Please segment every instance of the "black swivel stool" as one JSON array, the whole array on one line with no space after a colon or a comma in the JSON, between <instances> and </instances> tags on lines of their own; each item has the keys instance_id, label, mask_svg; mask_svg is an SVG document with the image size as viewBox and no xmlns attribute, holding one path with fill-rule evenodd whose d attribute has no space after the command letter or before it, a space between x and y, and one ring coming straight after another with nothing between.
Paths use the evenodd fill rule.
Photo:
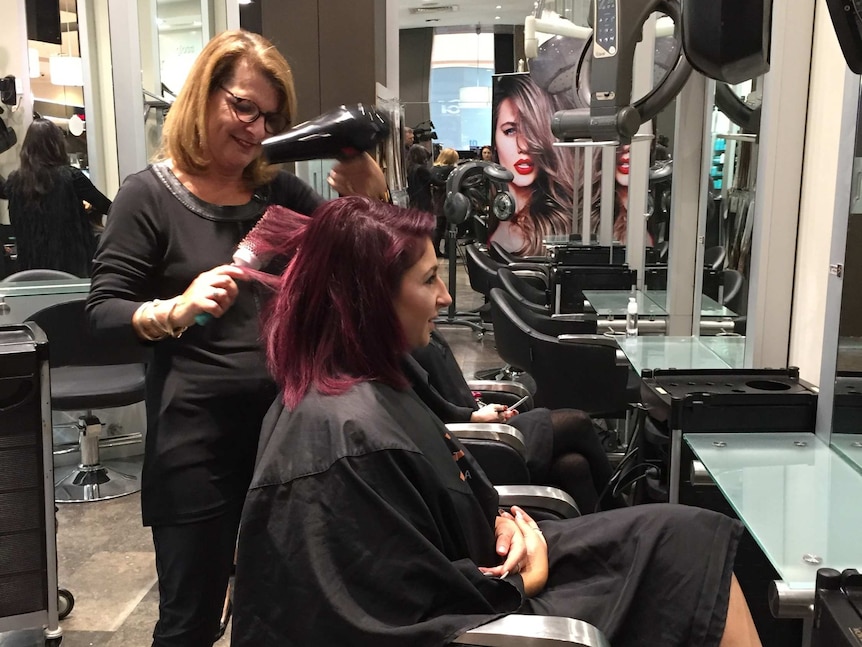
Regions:
<instances>
[{"instance_id":1,"label":"black swivel stool","mask_svg":"<svg viewBox=\"0 0 862 647\"><path fill-rule=\"evenodd\" d=\"M110 499L140 491L140 459L130 459L122 462L101 460L99 442L103 424L92 410L127 406L143 401L145 393L145 370L146 348L126 333L127 337L94 335L90 330L84 309L85 301L80 299L50 306L32 315L30 319L42 329L48 339L52 409L59 411L87 411L78 419L80 463L66 475L55 472L55 501L60 502L80 502Z\"/></svg>"}]
</instances>

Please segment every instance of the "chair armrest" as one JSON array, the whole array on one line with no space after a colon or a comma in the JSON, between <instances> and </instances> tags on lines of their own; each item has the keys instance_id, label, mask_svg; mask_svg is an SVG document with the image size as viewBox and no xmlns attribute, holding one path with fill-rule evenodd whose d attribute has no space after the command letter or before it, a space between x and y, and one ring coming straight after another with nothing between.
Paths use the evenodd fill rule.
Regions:
<instances>
[{"instance_id":1,"label":"chair armrest","mask_svg":"<svg viewBox=\"0 0 862 647\"><path fill-rule=\"evenodd\" d=\"M619 367L630 367L630 362L620 347L616 339L602 334L561 334L556 337L561 343L572 344L581 344L585 345L609 347L615 350L616 365Z\"/></svg>"},{"instance_id":2,"label":"chair armrest","mask_svg":"<svg viewBox=\"0 0 862 647\"><path fill-rule=\"evenodd\" d=\"M539 263L527 262L516 262L514 263L510 263L506 265L511 271L517 274L524 271L535 272L540 274L547 279L548 273L548 265Z\"/></svg>"},{"instance_id":3,"label":"chair armrest","mask_svg":"<svg viewBox=\"0 0 862 647\"><path fill-rule=\"evenodd\" d=\"M535 485L496 485L495 488L498 493L501 507L508 507L515 505L524 508L538 508L552 513L560 518L573 518L581 516L579 509L573 498L566 492L556 487Z\"/></svg>"},{"instance_id":4,"label":"chair armrest","mask_svg":"<svg viewBox=\"0 0 862 647\"><path fill-rule=\"evenodd\" d=\"M525 439L519 430L510 425L498 423L469 422L471 423L448 423L445 427L459 439L474 440L498 441L515 449L522 457L526 456Z\"/></svg>"},{"instance_id":5,"label":"chair armrest","mask_svg":"<svg viewBox=\"0 0 862 647\"><path fill-rule=\"evenodd\" d=\"M615 339L604 335L594 334L562 334L557 337L560 342L565 343L580 344L585 344L611 347L615 349L619 349L619 345Z\"/></svg>"},{"instance_id":6,"label":"chair armrest","mask_svg":"<svg viewBox=\"0 0 862 647\"><path fill-rule=\"evenodd\" d=\"M467 382L469 387L472 391L501 392L508 393L515 396L519 399L525 396L532 396L531 391L522 383L509 380L471 380ZM530 405L532 401L527 401Z\"/></svg>"},{"instance_id":7,"label":"chair armrest","mask_svg":"<svg viewBox=\"0 0 862 647\"><path fill-rule=\"evenodd\" d=\"M565 617L512 614L492 621L466 632L454 640L453 644L489 647L550 647L554 646L601 647L610 647L610 643L599 629L584 621Z\"/></svg>"}]
</instances>

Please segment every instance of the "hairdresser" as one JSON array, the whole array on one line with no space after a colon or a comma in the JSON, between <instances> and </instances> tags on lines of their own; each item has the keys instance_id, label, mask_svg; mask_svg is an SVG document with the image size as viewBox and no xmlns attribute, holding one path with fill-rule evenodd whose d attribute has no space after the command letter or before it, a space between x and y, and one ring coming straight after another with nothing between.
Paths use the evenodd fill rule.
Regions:
<instances>
[{"instance_id":1,"label":"hairdresser","mask_svg":"<svg viewBox=\"0 0 862 647\"><path fill-rule=\"evenodd\" d=\"M273 45L259 35L239 30L220 33L206 45L189 72L188 80L167 115L158 162L127 178L118 192L95 258L87 312L97 329L123 329L154 349L147 377L147 431L142 483L142 523L152 528L161 603L152 645L194 647L213 644L232 566L240 513L252 473L261 422L276 393L259 346L258 320L264 294L243 279L243 272L230 264L234 249L271 203L310 215L324 200L297 177L266 165L260 142L289 128L296 113L292 69ZM382 197L386 191L383 173L366 154L335 165L328 182L340 193ZM195 325L195 317L204 313L213 319L204 325Z\"/></svg>"}]
</instances>

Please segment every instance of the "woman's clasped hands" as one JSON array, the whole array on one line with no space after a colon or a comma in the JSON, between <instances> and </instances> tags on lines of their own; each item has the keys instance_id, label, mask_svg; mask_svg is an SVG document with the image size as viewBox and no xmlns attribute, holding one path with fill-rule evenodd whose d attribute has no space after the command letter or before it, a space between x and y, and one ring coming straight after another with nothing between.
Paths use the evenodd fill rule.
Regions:
<instances>
[{"instance_id":1,"label":"woman's clasped hands","mask_svg":"<svg viewBox=\"0 0 862 647\"><path fill-rule=\"evenodd\" d=\"M504 578L510 574L519 573L523 580L526 597L531 597L542 591L548 579L548 561L547 544L543 534L537 523L521 507L513 506L510 511L501 510L495 521L496 553L505 559L502 564L494 567L480 567L480 571L486 576Z\"/></svg>"}]
</instances>

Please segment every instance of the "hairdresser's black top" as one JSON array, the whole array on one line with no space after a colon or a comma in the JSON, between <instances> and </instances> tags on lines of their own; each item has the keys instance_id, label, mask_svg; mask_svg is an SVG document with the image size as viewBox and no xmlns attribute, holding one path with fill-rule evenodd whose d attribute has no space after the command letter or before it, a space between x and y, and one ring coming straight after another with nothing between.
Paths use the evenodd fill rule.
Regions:
<instances>
[{"instance_id":1,"label":"hairdresser's black top","mask_svg":"<svg viewBox=\"0 0 862 647\"><path fill-rule=\"evenodd\" d=\"M239 297L223 317L189 329L180 339L167 339L153 344L153 359L148 368L146 457L143 478L142 505L145 524L173 523L207 518L223 511L227 505L241 502L250 477L261 419L276 392L267 374L259 340L260 290L250 283L240 283ZM145 301L156 298L167 299L182 293L199 273L230 262L235 247L263 213L268 203L279 204L309 215L323 200L300 179L282 171L245 206L221 206L204 203L191 194L164 165L155 165L126 179L117 195L96 255L87 312L100 329L122 329L137 340L131 325L133 312Z\"/></svg>"},{"instance_id":2,"label":"hairdresser's black top","mask_svg":"<svg viewBox=\"0 0 862 647\"><path fill-rule=\"evenodd\" d=\"M505 580L484 577L477 567L496 564L494 533L495 493L467 453L412 391L400 392L378 383L363 383L338 396L307 395L292 412L276 402L265 418L253 481L244 507L238 548L232 643L236 647L306 647L310 645L365 647L440 647L468 628L509 612L568 616L587 620L602 629L615 647L646 645L708 647L718 645L724 625L734 553L741 526L724 515L685 506L650 505L599 513L571 520L539 522L549 546L550 579L542 593L524 601L521 576L512 574Z\"/></svg>"},{"instance_id":3,"label":"hairdresser's black top","mask_svg":"<svg viewBox=\"0 0 862 647\"><path fill-rule=\"evenodd\" d=\"M74 167L60 166L50 170L52 184L50 189L35 200L25 197L21 189L20 171L13 172L5 182L0 179L0 198L8 198L10 220L16 239L18 270L53 269L67 272L80 277L89 276L91 262L96 244L93 228L84 207L83 201L90 203L94 213L100 215L107 214L112 202L99 191L82 171Z\"/></svg>"}]
</instances>

